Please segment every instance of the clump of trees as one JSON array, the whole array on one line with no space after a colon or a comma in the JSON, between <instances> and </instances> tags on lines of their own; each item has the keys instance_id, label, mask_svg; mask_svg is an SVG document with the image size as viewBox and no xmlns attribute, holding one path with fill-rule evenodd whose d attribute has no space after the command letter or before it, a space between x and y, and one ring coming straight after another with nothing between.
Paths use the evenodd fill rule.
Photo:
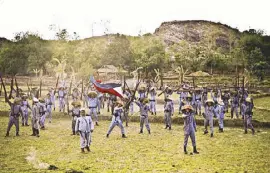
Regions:
<instances>
[{"instance_id":1,"label":"clump of trees","mask_svg":"<svg viewBox=\"0 0 270 173\"><path fill-rule=\"evenodd\" d=\"M55 34L56 40L43 40L38 34L29 32L21 32L16 34L13 41L4 41L0 42L0 71L6 74L15 74L19 73L25 75L34 74L34 69L38 70L42 70L44 74L53 76L61 69L63 73L76 73L78 77L86 78L98 68L106 64L110 64L120 68L132 71L138 67L144 67L143 72L146 77L155 76L155 70L159 69L159 73L162 75L164 71L173 70L174 67L181 67L191 72L200 70L212 73L244 73L245 69L257 77L260 81L264 80L265 75L269 74L270 56L270 36L265 36L262 31L250 30L237 35L234 30L227 34L229 43L229 47L222 48L217 45L215 40L221 31L213 29L213 33L208 33L204 39L198 43L192 43L184 40L177 44L168 46L158 37L154 35L148 34L142 36L134 37L117 34L107 34L101 37L94 37L87 39L79 40L79 36L75 31L71 34L65 29L57 29ZM65 66L61 68L62 61Z\"/></svg>"}]
</instances>

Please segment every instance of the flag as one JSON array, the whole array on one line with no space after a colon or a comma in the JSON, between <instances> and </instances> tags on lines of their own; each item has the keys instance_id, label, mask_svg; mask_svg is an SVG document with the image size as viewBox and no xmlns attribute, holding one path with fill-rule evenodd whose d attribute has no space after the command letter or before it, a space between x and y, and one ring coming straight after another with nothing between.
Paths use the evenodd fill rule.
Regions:
<instances>
[{"instance_id":1,"label":"flag","mask_svg":"<svg viewBox=\"0 0 270 173\"><path fill-rule=\"evenodd\" d=\"M121 84L111 83L103 84L99 83L102 81L96 81L92 75L90 78L90 81L94 86L97 90L98 91L102 93L106 93L114 95L118 97L123 98L123 92L121 86Z\"/></svg>"}]
</instances>

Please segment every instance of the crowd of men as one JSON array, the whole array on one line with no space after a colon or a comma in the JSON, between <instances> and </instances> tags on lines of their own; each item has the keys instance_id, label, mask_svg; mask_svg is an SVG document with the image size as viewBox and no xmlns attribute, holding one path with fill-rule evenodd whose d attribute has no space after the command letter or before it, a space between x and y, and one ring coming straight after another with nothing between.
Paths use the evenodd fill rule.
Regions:
<instances>
[{"instance_id":1,"label":"crowd of men","mask_svg":"<svg viewBox=\"0 0 270 173\"><path fill-rule=\"evenodd\" d=\"M122 120L126 120L126 126L128 126L128 115L134 113L134 105L139 106L140 118L140 128L139 133L143 134L144 125L150 135L151 133L149 122L149 113L155 116L157 112L156 106L157 102L157 98L164 94L164 108L164 117L165 129L172 130L172 117L176 111L181 114L184 120L184 153L187 153L187 146L188 138L191 137L193 148L193 153L199 153L196 148L195 132L197 132L195 116L204 116L204 134L208 134L208 125L210 128L210 136L214 137L214 117L218 118L219 124L219 132L224 132L224 126L223 121L226 112L230 110L231 118L239 118L239 109L242 120L243 118L244 133L247 133L247 128L251 128L253 135L255 131L251 122L253 113L252 110L254 106L253 101L249 96L247 90L240 88L232 92L228 89L223 89L210 90L206 88L194 88L184 85L180 86L177 90L167 86L158 95L156 88L142 84L138 89L129 89L123 88L123 97L120 99L113 95L97 92L94 87L89 86L84 89L82 94L76 86L70 94L68 90L63 84L56 90L51 87L45 97L36 98L34 92L30 97L33 101L32 106L27 99L28 95L22 92L19 97L15 97L13 102L10 101L5 93L6 100L10 106L10 117L6 134L7 137L13 124L16 126L16 136L19 136L19 117L21 114L22 120L22 126L29 126L28 118L30 109L32 113L32 136L40 137L40 133L39 129L45 129L45 121L52 122L52 112L56 107L56 101L58 98L59 111L71 113L72 117L72 135L80 134L80 142L82 153L85 149L90 152L91 134L94 129L94 125L99 126L98 119L101 109L105 107L107 101L107 111L113 115L106 137L110 135L115 126L121 127L122 138L126 138L125 130L123 125ZM172 96L175 91L179 95L178 108L174 106L175 102ZM72 109L69 109L69 97L72 97Z\"/></svg>"}]
</instances>

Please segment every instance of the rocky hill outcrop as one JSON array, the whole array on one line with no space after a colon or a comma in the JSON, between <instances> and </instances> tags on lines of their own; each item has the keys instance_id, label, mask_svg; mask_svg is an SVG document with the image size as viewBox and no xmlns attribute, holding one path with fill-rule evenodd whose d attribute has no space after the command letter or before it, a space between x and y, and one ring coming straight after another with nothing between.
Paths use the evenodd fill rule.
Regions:
<instances>
[{"instance_id":1,"label":"rocky hill outcrop","mask_svg":"<svg viewBox=\"0 0 270 173\"><path fill-rule=\"evenodd\" d=\"M173 44L178 43L183 40L196 44L202 44L210 40L214 41L218 47L228 48L230 43L231 42L232 42L239 37L241 33L236 29L224 24L207 21L199 20L189 20L187 21L179 21L163 22L160 26L160 27L155 30L154 35L159 36L168 46Z\"/></svg>"}]
</instances>

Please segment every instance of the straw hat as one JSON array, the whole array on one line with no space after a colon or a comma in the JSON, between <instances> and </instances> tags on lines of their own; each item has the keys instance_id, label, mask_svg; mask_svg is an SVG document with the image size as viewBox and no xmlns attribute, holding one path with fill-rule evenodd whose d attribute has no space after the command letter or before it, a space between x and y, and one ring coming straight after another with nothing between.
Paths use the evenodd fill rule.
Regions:
<instances>
[{"instance_id":1,"label":"straw hat","mask_svg":"<svg viewBox=\"0 0 270 173\"><path fill-rule=\"evenodd\" d=\"M202 88L197 87L196 89L195 87L195 91L197 91L197 92L202 90L200 89Z\"/></svg>"},{"instance_id":2,"label":"straw hat","mask_svg":"<svg viewBox=\"0 0 270 173\"><path fill-rule=\"evenodd\" d=\"M73 101L71 105L75 107L80 107L81 105L80 101L74 101L74 103Z\"/></svg>"},{"instance_id":3,"label":"straw hat","mask_svg":"<svg viewBox=\"0 0 270 173\"><path fill-rule=\"evenodd\" d=\"M181 110L183 111L184 110L188 109L193 110L192 106L190 105L184 105Z\"/></svg>"},{"instance_id":4,"label":"straw hat","mask_svg":"<svg viewBox=\"0 0 270 173\"><path fill-rule=\"evenodd\" d=\"M224 106L224 102L221 100L217 102L219 103L218 104L222 106Z\"/></svg>"},{"instance_id":5,"label":"straw hat","mask_svg":"<svg viewBox=\"0 0 270 173\"><path fill-rule=\"evenodd\" d=\"M189 92L186 98L192 98L192 96Z\"/></svg>"},{"instance_id":6,"label":"straw hat","mask_svg":"<svg viewBox=\"0 0 270 173\"><path fill-rule=\"evenodd\" d=\"M246 98L246 102L251 103L251 99L252 98L248 97Z\"/></svg>"},{"instance_id":7,"label":"straw hat","mask_svg":"<svg viewBox=\"0 0 270 173\"><path fill-rule=\"evenodd\" d=\"M150 90L151 91L153 91L157 89L155 87L151 87Z\"/></svg>"},{"instance_id":8,"label":"straw hat","mask_svg":"<svg viewBox=\"0 0 270 173\"><path fill-rule=\"evenodd\" d=\"M41 103L45 103L45 99L43 98L39 98L39 102Z\"/></svg>"},{"instance_id":9,"label":"straw hat","mask_svg":"<svg viewBox=\"0 0 270 173\"><path fill-rule=\"evenodd\" d=\"M28 97L26 93L22 93L22 97L21 95L22 99L23 99Z\"/></svg>"},{"instance_id":10,"label":"straw hat","mask_svg":"<svg viewBox=\"0 0 270 173\"><path fill-rule=\"evenodd\" d=\"M144 98L142 102L145 103L149 103L149 99L148 98Z\"/></svg>"},{"instance_id":11,"label":"straw hat","mask_svg":"<svg viewBox=\"0 0 270 173\"><path fill-rule=\"evenodd\" d=\"M88 95L90 98L94 98L97 97L97 92L93 91L90 91L88 94Z\"/></svg>"},{"instance_id":12,"label":"straw hat","mask_svg":"<svg viewBox=\"0 0 270 173\"><path fill-rule=\"evenodd\" d=\"M21 100L21 98L17 97L16 97L13 102L15 104L20 104Z\"/></svg>"},{"instance_id":13,"label":"straw hat","mask_svg":"<svg viewBox=\"0 0 270 173\"><path fill-rule=\"evenodd\" d=\"M215 104L214 103L213 99L208 99L207 101L206 99L206 104L209 103Z\"/></svg>"},{"instance_id":14,"label":"straw hat","mask_svg":"<svg viewBox=\"0 0 270 173\"><path fill-rule=\"evenodd\" d=\"M124 106L122 105L124 104L120 101L116 101L116 104L120 107Z\"/></svg>"},{"instance_id":15,"label":"straw hat","mask_svg":"<svg viewBox=\"0 0 270 173\"><path fill-rule=\"evenodd\" d=\"M34 102L36 103L40 101L35 97L33 99L33 103Z\"/></svg>"},{"instance_id":16,"label":"straw hat","mask_svg":"<svg viewBox=\"0 0 270 173\"><path fill-rule=\"evenodd\" d=\"M143 92L144 91L146 90L146 87L144 86L140 86L139 91Z\"/></svg>"}]
</instances>

